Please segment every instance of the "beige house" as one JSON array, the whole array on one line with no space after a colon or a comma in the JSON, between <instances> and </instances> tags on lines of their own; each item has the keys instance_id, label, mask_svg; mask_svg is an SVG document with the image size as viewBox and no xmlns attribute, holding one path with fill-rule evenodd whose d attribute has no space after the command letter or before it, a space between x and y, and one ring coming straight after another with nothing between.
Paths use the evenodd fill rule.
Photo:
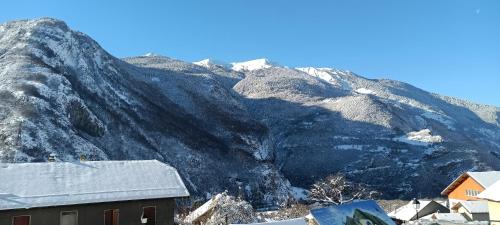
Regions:
<instances>
[{"instance_id":1,"label":"beige house","mask_svg":"<svg viewBox=\"0 0 500 225\"><path fill-rule=\"evenodd\" d=\"M500 181L497 181L497 182L478 195L478 198L483 199L488 201L489 216L490 224L493 225L500 225Z\"/></svg>"}]
</instances>

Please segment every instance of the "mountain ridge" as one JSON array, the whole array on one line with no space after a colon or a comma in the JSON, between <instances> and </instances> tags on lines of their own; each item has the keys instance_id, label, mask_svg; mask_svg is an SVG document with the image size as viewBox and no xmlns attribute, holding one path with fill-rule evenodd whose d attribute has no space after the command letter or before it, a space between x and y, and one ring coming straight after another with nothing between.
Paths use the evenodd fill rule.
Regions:
<instances>
[{"instance_id":1,"label":"mountain ridge","mask_svg":"<svg viewBox=\"0 0 500 225\"><path fill-rule=\"evenodd\" d=\"M57 153L60 160L71 161L82 155L91 160L116 159L157 159L178 168L191 192L200 197L227 189L235 194L242 188L246 197L256 204L286 201L292 185L306 188L313 182L332 173L343 172L356 181L366 183L376 189L385 190L384 197L434 196L449 181L462 171L500 169L500 108L478 104L430 93L405 83L389 80L367 79L351 72L324 68L295 69L259 63L259 66L236 71L223 66L202 66L163 56L151 55L118 59L109 54L88 36L71 30L64 22L48 18L16 21L0 25L0 158L4 161L45 161L50 153Z\"/></svg>"}]
</instances>

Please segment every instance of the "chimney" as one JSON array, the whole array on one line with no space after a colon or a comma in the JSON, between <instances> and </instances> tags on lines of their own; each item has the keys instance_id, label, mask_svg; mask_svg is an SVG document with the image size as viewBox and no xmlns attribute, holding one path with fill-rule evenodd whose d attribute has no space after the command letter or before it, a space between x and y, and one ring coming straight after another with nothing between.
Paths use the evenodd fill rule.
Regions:
<instances>
[{"instance_id":1,"label":"chimney","mask_svg":"<svg viewBox=\"0 0 500 225\"><path fill-rule=\"evenodd\" d=\"M52 153L49 155L48 161L51 162L55 162L56 160L56 154Z\"/></svg>"}]
</instances>

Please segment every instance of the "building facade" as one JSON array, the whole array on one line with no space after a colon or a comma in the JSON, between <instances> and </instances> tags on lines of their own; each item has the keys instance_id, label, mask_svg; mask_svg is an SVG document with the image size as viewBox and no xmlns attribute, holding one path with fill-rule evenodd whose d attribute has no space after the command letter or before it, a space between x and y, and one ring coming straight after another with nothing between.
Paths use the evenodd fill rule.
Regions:
<instances>
[{"instance_id":1,"label":"building facade","mask_svg":"<svg viewBox=\"0 0 500 225\"><path fill-rule=\"evenodd\" d=\"M500 225L500 181L497 181L497 182L489 187L484 191L477 196L482 199L489 201L488 202L489 215L490 225Z\"/></svg>"},{"instance_id":2,"label":"building facade","mask_svg":"<svg viewBox=\"0 0 500 225\"><path fill-rule=\"evenodd\" d=\"M175 198L189 197L188 192L176 169L156 160L139 160L137 161L107 161L24 163L3 164L0 168L0 225L141 225L174 225Z\"/></svg>"},{"instance_id":3,"label":"building facade","mask_svg":"<svg viewBox=\"0 0 500 225\"><path fill-rule=\"evenodd\" d=\"M140 200L89 204L60 206L25 209L8 210L0 211L0 225L94 225L138 225L142 224L147 225L174 225L174 218L175 201L172 197L168 199Z\"/></svg>"},{"instance_id":4,"label":"building facade","mask_svg":"<svg viewBox=\"0 0 500 225\"><path fill-rule=\"evenodd\" d=\"M500 225L500 201L488 201L489 214L490 224L491 225Z\"/></svg>"},{"instance_id":5,"label":"building facade","mask_svg":"<svg viewBox=\"0 0 500 225\"><path fill-rule=\"evenodd\" d=\"M489 221L489 217L488 202L483 200L477 200L475 201L466 201L460 202L456 204L452 207L452 211L458 213L462 214L468 221Z\"/></svg>"},{"instance_id":6,"label":"building facade","mask_svg":"<svg viewBox=\"0 0 500 225\"><path fill-rule=\"evenodd\" d=\"M419 208L416 210L411 200L409 203L396 209L388 214L391 218L399 220L406 222L415 220L437 212L442 213L448 213L451 211L446 207L437 201L431 200L419 200L420 204Z\"/></svg>"},{"instance_id":7,"label":"building facade","mask_svg":"<svg viewBox=\"0 0 500 225\"><path fill-rule=\"evenodd\" d=\"M480 199L477 196L487 188L500 179L500 171L487 171L485 172L467 172L462 174L441 192L442 195L447 197L448 201L447 205L450 209L456 204L463 201L472 201Z\"/></svg>"}]
</instances>

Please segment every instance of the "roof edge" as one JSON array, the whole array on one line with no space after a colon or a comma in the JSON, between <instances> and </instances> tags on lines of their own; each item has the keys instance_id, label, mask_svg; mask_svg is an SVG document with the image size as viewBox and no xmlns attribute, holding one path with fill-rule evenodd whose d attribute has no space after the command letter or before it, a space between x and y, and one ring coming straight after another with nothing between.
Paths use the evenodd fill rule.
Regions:
<instances>
[{"instance_id":1,"label":"roof edge","mask_svg":"<svg viewBox=\"0 0 500 225\"><path fill-rule=\"evenodd\" d=\"M133 198L121 200L111 200L95 201L91 201L79 203L66 203L51 205L44 205L42 204L37 206L31 207L22 206L16 207L4 208L0 208L0 212L3 211L11 210L32 209L44 208L53 207L69 206L84 205L90 205L104 203L112 203L123 202L136 201L147 200L164 199L168 199L185 198L190 196L188 192L187 195L167 196L158 196L146 198Z\"/></svg>"},{"instance_id":2,"label":"roof edge","mask_svg":"<svg viewBox=\"0 0 500 225\"><path fill-rule=\"evenodd\" d=\"M465 178L467 178L464 176L472 177L467 173L469 172L465 172L463 173L450 183L441 193L442 196L447 196L451 191L450 189L452 188L454 184L458 182L460 179Z\"/></svg>"}]
</instances>

